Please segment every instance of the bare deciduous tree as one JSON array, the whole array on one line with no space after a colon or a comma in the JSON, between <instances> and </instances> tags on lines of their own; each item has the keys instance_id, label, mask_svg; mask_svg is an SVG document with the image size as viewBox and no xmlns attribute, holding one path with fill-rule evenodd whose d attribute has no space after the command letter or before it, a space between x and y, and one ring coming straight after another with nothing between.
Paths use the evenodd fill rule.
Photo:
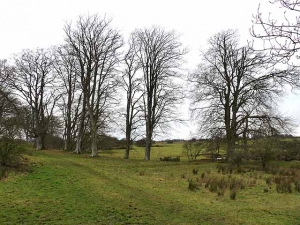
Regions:
<instances>
[{"instance_id":1,"label":"bare deciduous tree","mask_svg":"<svg viewBox=\"0 0 300 225\"><path fill-rule=\"evenodd\" d=\"M9 86L8 80L9 80L13 73L13 67L9 66L6 60L0 60L0 136L1 138L5 137L6 138L13 139L17 136L21 136L20 132L21 133L19 128L21 124L20 119L18 116L18 109L20 105L19 101L15 98L13 96L8 86Z\"/></svg>"},{"instance_id":2,"label":"bare deciduous tree","mask_svg":"<svg viewBox=\"0 0 300 225\"><path fill-rule=\"evenodd\" d=\"M72 53L70 48L66 45L54 48L55 56L55 60L54 67L60 81L62 87L61 90L61 94L62 96L60 106L63 115L64 121L64 135L63 133L64 141L64 149L68 151L73 151L78 154L81 153L79 148L75 148L74 141L76 137L78 130L77 124L79 120L79 112L82 101L82 97L83 95L79 86L78 78L79 76L79 72L78 65L76 59Z\"/></svg>"},{"instance_id":3,"label":"bare deciduous tree","mask_svg":"<svg viewBox=\"0 0 300 225\"><path fill-rule=\"evenodd\" d=\"M188 140L190 141L185 141L183 145L183 153L187 155L188 160L191 161L196 160L200 155L204 153L207 148L208 147L206 142L204 141L198 141Z\"/></svg>"},{"instance_id":4,"label":"bare deciduous tree","mask_svg":"<svg viewBox=\"0 0 300 225\"><path fill-rule=\"evenodd\" d=\"M295 55L299 51L300 47L300 26L299 22L300 16L300 1L296 0L274 0L269 2L274 5L278 5L282 10L282 19L278 18L278 15L274 16L271 13L266 17L263 16L266 15L261 12L260 6L259 5L257 13L254 17L253 24L251 31L252 36L264 40L263 50L269 50L272 55L275 59L279 60L285 63L289 61L291 57Z\"/></svg>"},{"instance_id":5,"label":"bare deciduous tree","mask_svg":"<svg viewBox=\"0 0 300 225\"><path fill-rule=\"evenodd\" d=\"M135 46L135 41L133 36L131 36L128 45L128 50L124 57L124 62L125 66L122 77L122 82L123 86L126 92L126 119L125 124L126 146L124 159L128 159L131 146L133 132L138 128L140 120L138 116L141 111L140 105L140 101L143 96L143 93L141 89L141 81L142 83L141 77L138 77L137 73L140 68L140 64L136 53Z\"/></svg>"},{"instance_id":6,"label":"bare deciduous tree","mask_svg":"<svg viewBox=\"0 0 300 225\"><path fill-rule=\"evenodd\" d=\"M232 30L228 30L219 33L209 39L209 50L202 52L202 62L196 71L190 75L189 79L193 86L192 91L193 101L191 107L196 116L199 120L203 130L210 132L222 129L225 131L227 143L227 156L230 160L234 156L236 144L238 138L251 132L263 132L263 128L269 131L275 131L285 127L286 121L276 113L276 104L283 91L283 84L287 82L294 82L296 75L295 71L289 68L283 69L276 69L271 58L261 52L256 52L249 47L239 47L237 31Z\"/></svg>"},{"instance_id":7,"label":"bare deciduous tree","mask_svg":"<svg viewBox=\"0 0 300 225\"><path fill-rule=\"evenodd\" d=\"M72 24L67 24L65 27L66 41L79 64L80 82L83 94L83 109L86 107L88 115L89 115L91 139L91 156L94 157L98 156L97 140L98 136L98 130L103 124L107 118L109 109L115 100L116 88L118 84L116 77L116 67L119 62L119 50L123 44L122 37L117 30L111 28L111 22L112 21L100 18L96 13L96 15L79 18L73 30ZM85 117L83 112L81 119L81 123Z\"/></svg>"},{"instance_id":8,"label":"bare deciduous tree","mask_svg":"<svg viewBox=\"0 0 300 225\"><path fill-rule=\"evenodd\" d=\"M45 135L46 135L49 123L53 116L53 111L56 103L59 97L56 92L55 87L55 78L52 73L53 60L50 50L38 49L34 51L30 50L26 50L15 56L14 60L15 62L15 77L11 80L11 84L16 91L15 93L31 108L31 137L35 138L36 149L38 150L45 149Z\"/></svg>"},{"instance_id":9,"label":"bare deciduous tree","mask_svg":"<svg viewBox=\"0 0 300 225\"><path fill-rule=\"evenodd\" d=\"M154 26L150 28L138 29L132 34L135 40L135 48L143 74L143 89L144 93L143 98L144 103L143 108L146 127L146 139L145 160L150 160L150 154L153 135L154 131L159 128L163 128L171 122L179 119L176 114L177 106L183 98L180 94L180 85L176 84L176 78L180 78L180 73L179 69L181 65L184 56L187 50L183 48L178 36L175 31L167 31L159 27Z\"/></svg>"}]
</instances>

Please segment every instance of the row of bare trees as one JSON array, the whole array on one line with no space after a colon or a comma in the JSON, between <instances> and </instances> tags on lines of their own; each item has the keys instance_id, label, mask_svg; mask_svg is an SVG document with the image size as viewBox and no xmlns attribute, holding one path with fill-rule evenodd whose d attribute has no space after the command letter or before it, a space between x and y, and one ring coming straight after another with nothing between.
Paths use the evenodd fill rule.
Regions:
<instances>
[{"instance_id":1,"label":"row of bare trees","mask_svg":"<svg viewBox=\"0 0 300 225\"><path fill-rule=\"evenodd\" d=\"M62 127L62 134L64 141L64 148L75 153L83 153L84 143L88 143L92 158L98 156L99 135L106 133L112 123L118 121L117 117L120 113L123 94L125 89L126 95L126 112L121 112L126 122L125 129L127 146L124 158L129 158L130 145L137 133L144 133L147 141L144 159L149 160L153 136L156 130L166 128L171 121L178 120L175 116L176 106L182 99L180 85L172 79L181 77L180 67L186 50L182 46L178 36L175 31L167 31L159 27L154 26L149 28L135 30L130 36L128 43L124 43L123 37L118 30L112 27L111 21L96 14L91 16L82 16L74 23L67 23L64 28L65 34L65 44L47 49L25 50L14 56L9 70L5 68L9 76L1 75L8 87L12 90L11 94L17 99L25 110L22 114L26 123L26 130L25 135L27 140L34 139L37 150L45 149L45 137L53 127L55 121L60 121L62 125L56 124L58 128ZM128 49L123 52L124 45Z\"/></svg>"},{"instance_id":2,"label":"row of bare trees","mask_svg":"<svg viewBox=\"0 0 300 225\"><path fill-rule=\"evenodd\" d=\"M151 147L154 135L167 129L171 123L180 121L178 106L183 102L185 89L182 84L184 77L181 68L187 49L183 47L178 34L174 31L169 31L157 26L133 30L126 43L118 30L112 27L111 21L96 14L91 16L82 16L74 23L67 23L64 28L65 34L65 44L48 49L25 50L14 56L10 66L5 60L0 64L1 80L0 92L2 101L0 114L15 112L15 116L22 115L23 120L19 123L26 140L35 139L36 149L45 149L45 135L61 129L65 150L80 154L87 147L91 152L92 157L98 156L99 142L99 135L106 133L113 123L119 126L118 119L125 121L124 130L126 141L125 159L129 159L130 147L133 139L139 135L146 139L145 159L150 160ZM192 102L191 109L201 128L201 133L211 138L226 137L228 159L233 158L240 149L247 152L247 139L260 135L271 136L279 132L285 132L291 127L288 119L280 115L277 109L277 101L284 93L286 84L298 88L299 82L298 68L292 58L298 51L299 27L298 22L278 25L276 21L271 19L265 20L259 12L251 32L254 37L264 40L265 44L263 49L257 50L250 45L240 46L237 30L222 31L209 39L207 50L201 51L202 60L196 70L189 74L188 78ZM299 2L274 0L273 4L279 4L289 10L298 12ZM263 34L256 34L256 26L262 27ZM1 132L5 130L2 121L5 116L1 116ZM126 107L122 110L120 106L125 103ZM6 116L8 120L14 116ZM125 92L126 98L122 98Z\"/></svg>"}]
</instances>

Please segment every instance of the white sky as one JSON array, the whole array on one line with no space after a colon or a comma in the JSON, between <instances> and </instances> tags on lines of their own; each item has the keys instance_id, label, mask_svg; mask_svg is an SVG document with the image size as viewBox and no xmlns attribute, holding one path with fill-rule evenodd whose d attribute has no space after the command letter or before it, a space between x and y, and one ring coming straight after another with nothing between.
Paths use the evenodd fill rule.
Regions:
<instances>
[{"instance_id":1,"label":"white sky","mask_svg":"<svg viewBox=\"0 0 300 225\"><path fill-rule=\"evenodd\" d=\"M64 37L63 27L66 21L76 21L78 15L96 13L113 19L113 25L121 31L125 37L136 28L145 27L155 24L159 25L167 29L174 29L182 34L182 43L191 50L186 57L187 63L185 67L191 69L200 61L199 52L200 47L205 48L206 44L208 38L221 30L225 30L230 28L239 30L242 43L246 44L246 40L251 39L249 32L252 24L252 15L256 13L258 5L262 1L262 7L266 15L270 9L269 0L0 0L0 59L10 58L13 53L17 53L26 48L47 47L54 45L63 43ZM280 106L281 111L297 119L298 124L300 121L300 96L293 95L289 95ZM186 127L181 129L175 136L179 138L188 138L190 132L190 128ZM294 133L300 136L300 128Z\"/></svg>"}]
</instances>

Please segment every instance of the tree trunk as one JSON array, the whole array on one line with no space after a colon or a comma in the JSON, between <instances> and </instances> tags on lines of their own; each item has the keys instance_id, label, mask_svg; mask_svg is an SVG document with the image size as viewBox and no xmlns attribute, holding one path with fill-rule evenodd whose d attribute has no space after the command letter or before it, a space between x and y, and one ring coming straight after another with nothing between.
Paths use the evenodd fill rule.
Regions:
<instances>
[{"instance_id":1,"label":"tree trunk","mask_svg":"<svg viewBox=\"0 0 300 225\"><path fill-rule=\"evenodd\" d=\"M91 130L91 157L98 157L97 140L97 127L96 123L93 118L90 118Z\"/></svg>"},{"instance_id":2,"label":"tree trunk","mask_svg":"<svg viewBox=\"0 0 300 225\"><path fill-rule=\"evenodd\" d=\"M130 144L131 134L131 128L129 119L130 117L130 103L131 99L127 99L127 103L126 118L126 147L125 152L124 159L129 159ZM131 98L131 94L130 92L128 98Z\"/></svg>"},{"instance_id":3,"label":"tree trunk","mask_svg":"<svg viewBox=\"0 0 300 225\"><path fill-rule=\"evenodd\" d=\"M149 142L147 141L146 141L145 156L145 160L150 160L150 154L151 146Z\"/></svg>"},{"instance_id":4,"label":"tree trunk","mask_svg":"<svg viewBox=\"0 0 300 225\"><path fill-rule=\"evenodd\" d=\"M43 148L42 139L41 135L40 135L36 137L36 150L42 150Z\"/></svg>"},{"instance_id":5,"label":"tree trunk","mask_svg":"<svg viewBox=\"0 0 300 225\"><path fill-rule=\"evenodd\" d=\"M92 141L91 145L91 149L92 153L91 151L91 157L98 157L97 141L97 139L96 138L92 138L91 143Z\"/></svg>"},{"instance_id":6,"label":"tree trunk","mask_svg":"<svg viewBox=\"0 0 300 225\"><path fill-rule=\"evenodd\" d=\"M129 159L130 148L131 144L131 139L130 141L131 138L130 133L126 133L126 147L125 152L124 159Z\"/></svg>"},{"instance_id":7,"label":"tree trunk","mask_svg":"<svg viewBox=\"0 0 300 225\"><path fill-rule=\"evenodd\" d=\"M46 149L45 144L45 139L46 135L44 132L41 137L42 150L45 150Z\"/></svg>"},{"instance_id":8,"label":"tree trunk","mask_svg":"<svg viewBox=\"0 0 300 225\"><path fill-rule=\"evenodd\" d=\"M262 162L263 169L264 171L266 167L266 163L263 159Z\"/></svg>"},{"instance_id":9,"label":"tree trunk","mask_svg":"<svg viewBox=\"0 0 300 225\"><path fill-rule=\"evenodd\" d=\"M67 151L68 151L68 144L66 138L64 141L64 150Z\"/></svg>"},{"instance_id":10,"label":"tree trunk","mask_svg":"<svg viewBox=\"0 0 300 225\"><path fill-rule=\"evenodd\" d=\"M227 143L227 159L230 160L231 160L234 155L235 147L235 138L230 134L232 133L228 134Z\"/></svg>"},{"instance_id":11,"label":"tree trunk","mask_svg":"<svg viewBox=\"0 0 300 225\"><path fill-rule=\"evenodd\" d=\"M66 151L70 151L72 150L70 145L71 141L71 129L70 124L67 124L68 128L67 126L66 132L65 145L65 149Z\"/></svg>"},{"instance_id":12,"label":"tree trunk","mask_svg":"<svg viewBox=\"0 0 300 225\"><path fill-rule=\"evenodd\" d=\"M83 101L82 107L83 107L80 118L80 123L78 131L78 133L77 137L75 150L72 152L78 154L82 154L82 143L84 132L84 126L86 111L86 98L84 94Z\"/></svg>"},{"instance_id":13,"label":"tree trunk","mask_svg":"<svg viewBox=\"0 0 300 225\"><path fill-rule=\"evenodd\" d=\"M146 140L145 155L145 160L150 160L151 144L151 137L152 139L151 135L152 136L149 132L147 135L146 133Z\"/></svg>"},{"instance_id":14,"label":"tree trunk","mask_svg":"<svg viewBox=\"0 0 300 225\"><path fill-rule=\"evenodd\" d=\"M82 144L82 134L83 136L82 132L79 131L76 142L76 146L74 151L72 152L78 154L82 154L81 146Z\"/></svg>"},{"instance_id":15,"label":"tree trunk","mask_svg":"<svg viewBox=\"0 0 300 225\"><path fill-rule=\"evenodd\" d=\"M77 137L75 151L74 149L73 153L78 154L82 154L82 143L84 131L84 116L82 116L79 129L78 128L78 133Z\"/></svg>"}]
</instances>

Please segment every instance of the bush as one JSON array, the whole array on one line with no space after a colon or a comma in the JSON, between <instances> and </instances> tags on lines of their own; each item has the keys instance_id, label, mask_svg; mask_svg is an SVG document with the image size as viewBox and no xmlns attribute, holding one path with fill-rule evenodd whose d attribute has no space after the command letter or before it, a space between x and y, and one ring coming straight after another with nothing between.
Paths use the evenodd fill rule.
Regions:
<instances>
[{"instance_id":1,"label":"bush","mask_svg":"<svg viewBox=\"0 0 300 225\"><path fill-rule=\"evenodd\" d=\"M299 180L295 180L294 182L295 186L295 190L300 193L300 178Z\"/></svg>"},{"instance_id":2,"label":"bush","mask_svg":"<svg viewBox=\"0 0 300 225\"><path fill-rule=\"evenodd\" d=\"M266 179L265 177L266 184L271 185L272 184L272 180L271 177L267 177Z\"/></svg>"},{"instance_id":3,"label":"bush","mask_svg":"<svg viewBox=\"0 0 300 225\"><path fill-rule=\"evenodd\" d=\"M237 190L232 190L230 193L230 198L231 200L235 200L236 198Z\"/></svg>"},{"instance_id":4,"label":"bush","mask_svg":"<svg viewBox=\"0 0 300 225\"><path fill-rule=\"evenodd\" d=\"M192 171L193 174L196 175L198 174L198 169L195 169L195 167Z\"/></svg>"},{"instance_id":5,"label":"bush","mask_svg":"<svg viewBox=\"0 0 300 225\"><path fill-rule=\"evenodd\" d=\"M173 144L175 142L172 140L166 140L166 143L169 144Z\"/></svg>"},{"instance_id":6,"label":"bush","mask_svg":"<svg viewBox=\"0 0 300 225\"><path fill-rule=\"evenodd\" d=\"M179 162L180 160L180 156L176 156L178 157L166 157L160 158L160 161L164 161Z\"/></svg>"},{"instance_id":7,"label":"bush","mask_svg":"<svg viewBox=\"0 0 300 225\"><path fill-rule=\"evenodd\" d=\"M218 173L220 173L225 174L226 172L226 167L223 165L219 164L217 165Z\"/></svg>"},{"instance_id":8,"label":"bush","mask_svg":"<svg viewBox=\"0 0 300 225\"><path fill-rule=\"evenodd\" d=\"M272 137L265 137L259 139L254 142L254 147L252 151L252 155L256 158L259 158L261 161L263 169L265 170L268 163L275 158L276 149L278 148L278 141L276 138Z\"/></svg>"},{"instance_id":9,"label":"bush","mask_svg":"<svg viewBox=\"0 0 300 225\"><path fill-rule=\"evenodd\" d=\"M188 141L184 142L183 147L183 153L187 155L188 159L188 160L193 161L191 160L196 160L198 156L202 155L201 154L206 148L207 147L205 142L204 141L200 142L191 140L192 141Z\"/></svg>"},{"instance_id":10,"label":"bush","mask_svg":"<svg viewBox=\"0 0 300 225\"><path fill-rule=\"evenodd\" d=\"M144 137L143 139L138 140L134 143L139 147L146 147L146 140Z\"/></svg>"},{"instance_id":11,"label":"bush","mask_svg":"<svg viewBox=\"0 0 300 225\"><path fill-rule=\"evenodd\" d=\"M278 193L292 193L292 181L289 179L285 177L275 177L276 189Z\"/></svg>"},{"instance_id":12,"label":"bush","mask_svg":"<svg viewBox=\"0 0 300 225\"><path fill-rule=\"evenodd\" d=\"M230 190L243 189L245 188L245 184L243 180L243 179L236 178L232 178L230 181Z\"/></svg>"},{"instance_id":13,"label":"bush","mask_svg":"<svg viewBox=\"0 0 300 225\"><path fill-rule=\"evenodd\" d=\"M125 149L126 147L126 140L119 140L115 137L104 134L103 134L98 137L98 145L100 150L106 150L121 149Z\"/></svg>"},{"instance_id":14,"label":"bush","mask_svg":"<svg viewBox=\"0 0 300 225\"><path fill-rule=\"evenodd\" d=\"M4 140L6 141L1 140L0 143L0 166L3 167L19 167L21 164L22 155L24 152L24 150L22 148L12 141L10 141Z\"/></svg>"},{"instance_id":15,"label":"bush","mask_svg":"<svg viewBox=\"0 0 300 225\"><path fill-rule=\"evenodd\" d=\"M45 137L45 145L47 149L63 149L64 147L64 141L61 137L48 134Z\"/></svg>"},{"instance_id":16,"label":"bush","mask_svg":"<svg viewBox=\"0 0 300 225\"><path fill-rule=\"evenodd\" d=\"M189 179L188 181L189 185L188 186L188 190L192 191L196 191L200 189L200 184L196 181L192 179Z\"/></svg>"},{"instance_id":17,"label":"bush","mask_svg":"<svg viewBox=\"0 0 300 225\"><path fill-rule=\"evenodd\" d=\"M238 166L236 167L240 167L241 163L242 164L244 156L245 153L241 150L235 150L234 154L230 157L232 158L230 159L232 164Z\"/></svg>"},{"instance_id":18,"label":"bush","mask_svg":"<svg viewBox=\"0 0 300 225\"><path fill-rule=\"evenodd\" d=\"M24 152L24 150L18 145L11 140L0 140L0 179L4 177L5 177L7 170L12 169L18 169L20 166L21 168L23 156L22 155Z\"/></svg>"}]
</instances>

